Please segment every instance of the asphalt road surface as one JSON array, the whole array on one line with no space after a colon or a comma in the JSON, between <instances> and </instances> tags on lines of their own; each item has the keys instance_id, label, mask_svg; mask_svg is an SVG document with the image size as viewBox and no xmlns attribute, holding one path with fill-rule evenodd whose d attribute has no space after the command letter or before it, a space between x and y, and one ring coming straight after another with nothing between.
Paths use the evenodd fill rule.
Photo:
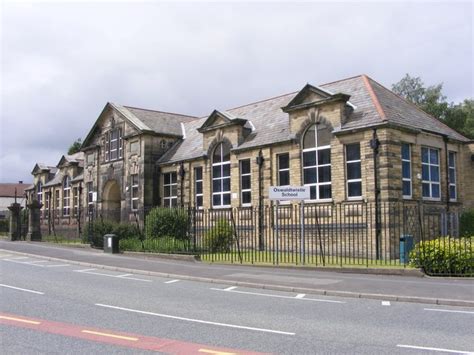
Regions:
<instances>
[{"instance_id":1,"label":"asphalt road surface","mask_svg":"<svg viewBox=\"0 0 474 355\"><path fill-rule=\"evenodd\" d=\"M474 353L474 309L361 299L329 297L262 290L207 283L177 280L86 268L71 264L0 252L0 350L4 354L134 354L154 352L172 354L246 354L267 353L290 354L326 354L331 353L364 354L423 354Z\"/></svg>"}]
</instances>

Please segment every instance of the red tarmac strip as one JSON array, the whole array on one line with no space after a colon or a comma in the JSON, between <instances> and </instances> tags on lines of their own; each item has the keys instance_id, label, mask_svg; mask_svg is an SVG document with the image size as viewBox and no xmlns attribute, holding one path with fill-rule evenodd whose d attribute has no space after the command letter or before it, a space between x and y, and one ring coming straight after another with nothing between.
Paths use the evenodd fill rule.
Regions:
<instances>
[{"instance_id":1,"label":"red tarmac strip","mask_svg":"<svg viewBox=\"0 0 474 355\"><path fill-rule=\"evenodd\" d=\"M132 348L155 351L171 354L204 354L225 355L250 354L255 355L263 353L243 351L226 348L220 348L194 343L180 341L171 339L143 336L135 334L126 333L86 326L80 326L67 323L57 322L5 313L0 313L0 324L30 329L42 332L61 335L71 337L97 342Z\"/></svg>"}]
</instances>

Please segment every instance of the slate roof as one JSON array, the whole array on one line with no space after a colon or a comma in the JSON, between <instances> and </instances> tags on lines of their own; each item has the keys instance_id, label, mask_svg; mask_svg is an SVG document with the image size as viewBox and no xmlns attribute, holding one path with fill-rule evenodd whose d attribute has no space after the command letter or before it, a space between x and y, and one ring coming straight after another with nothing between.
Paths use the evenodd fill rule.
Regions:
<instances>
[{"instance_id":1,"label":"slate roof","mask_svg":"<svg viewBox=\"0 0 474 355\"><path fill-rule=\"evenodd\" d=\"M26 189L28 188L28 184L12 183L0 183L0 197L15 197L15 188L16 190L16 195L17 197L21 197L23 196Z\"/></svg>"},{"instance_id":2,"label":"slate roof","mask_svg":"<svg viewBox=\"0 0 474 355\"><path fill-rule=\"evenodd\" d=\"M71 180L72 183L76 182L83 181L83 173L82 173L80 174L79 174Z\"/></svg>"},{"instance_id":3,"label":"slate roof","mask_svg":"<svg viewBox=\"0 0 474 355\"><path fill-rule=\"evenodd\" d=\"M59 185L61 184L63 179L63 175L62 173L58 171L54 177L54 178L49 181L43 185L43 187L47 187Z\"/></svg>"},{"instance_id":4,"label":"slate roof","mask_svg":"<svg viewBox=\"0 0 474 355\"><path fill-rule=\"evenodd\" d=\"M318 87L333 94L341 93L351 95L348 104L354 108L342 127L334 127L334 131L341 131L367 127L388 123L442 134L454 139L465 142L470 140L441 122L365 75L361 75L321 85ZM290 140L288 113L283 112L281 108L287 105L299 92L295 92L227 110L225 112L232 116L251 121L255 128L241 145L233 148L243 149L267 145ZM196 130L206 121L207 116L199 119L184 123L186 138L180 141L161 157L158 163L171 163L198 158L204 155L202 134Z\"/></svg>"}]
</instances>

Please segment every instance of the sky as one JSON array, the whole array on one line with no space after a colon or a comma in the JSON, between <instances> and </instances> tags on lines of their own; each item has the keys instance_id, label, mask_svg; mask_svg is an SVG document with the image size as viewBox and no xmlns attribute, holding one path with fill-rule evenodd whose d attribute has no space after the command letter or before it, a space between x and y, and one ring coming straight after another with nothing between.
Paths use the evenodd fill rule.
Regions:
<instances>
[{"instance_id":1,"label":"sky","mask_svg":"<svg viewBox=\"0 0 474 355\"><path fill-rule=\"evenodd\" d=\"M5 0L1 4L0 137L0 182L32 181L31 171L37 162L55 166L71 144L78 138L84 138L107 102L144 108L202 116L208 115L215 109L227 109L300 89L307 83L317 85L365 73L388 88L407 74L421 77L427 86L442 82L449 101L458 102L473 95L473 2L294 2L152 2L70 1L32 2Z\"/></svg>"}]
</instances>

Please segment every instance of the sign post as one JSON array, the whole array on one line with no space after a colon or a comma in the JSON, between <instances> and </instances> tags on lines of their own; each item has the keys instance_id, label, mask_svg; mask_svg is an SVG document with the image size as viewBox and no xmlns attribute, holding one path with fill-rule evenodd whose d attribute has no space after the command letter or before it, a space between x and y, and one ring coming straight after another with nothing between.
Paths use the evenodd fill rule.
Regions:
<instances>
[{"instance_id":1,"label":"sign post","mask_svg":"<svg viewBox=\"0 0 474 355\"><path fill-rule=\"evenodd\" d=\"M269 196L270 200L276 201L275 226L276 227L274 245L274 251L276 249L277 256L276 259L278 264L278 238L279 234L278 211L279 201L300 201L300 252L301 256L302 264L305 264L305 238L304 215L304 201L310 199L310 188L306 186L270 186L269 189Z\"/></svg>"}]
</instances>

